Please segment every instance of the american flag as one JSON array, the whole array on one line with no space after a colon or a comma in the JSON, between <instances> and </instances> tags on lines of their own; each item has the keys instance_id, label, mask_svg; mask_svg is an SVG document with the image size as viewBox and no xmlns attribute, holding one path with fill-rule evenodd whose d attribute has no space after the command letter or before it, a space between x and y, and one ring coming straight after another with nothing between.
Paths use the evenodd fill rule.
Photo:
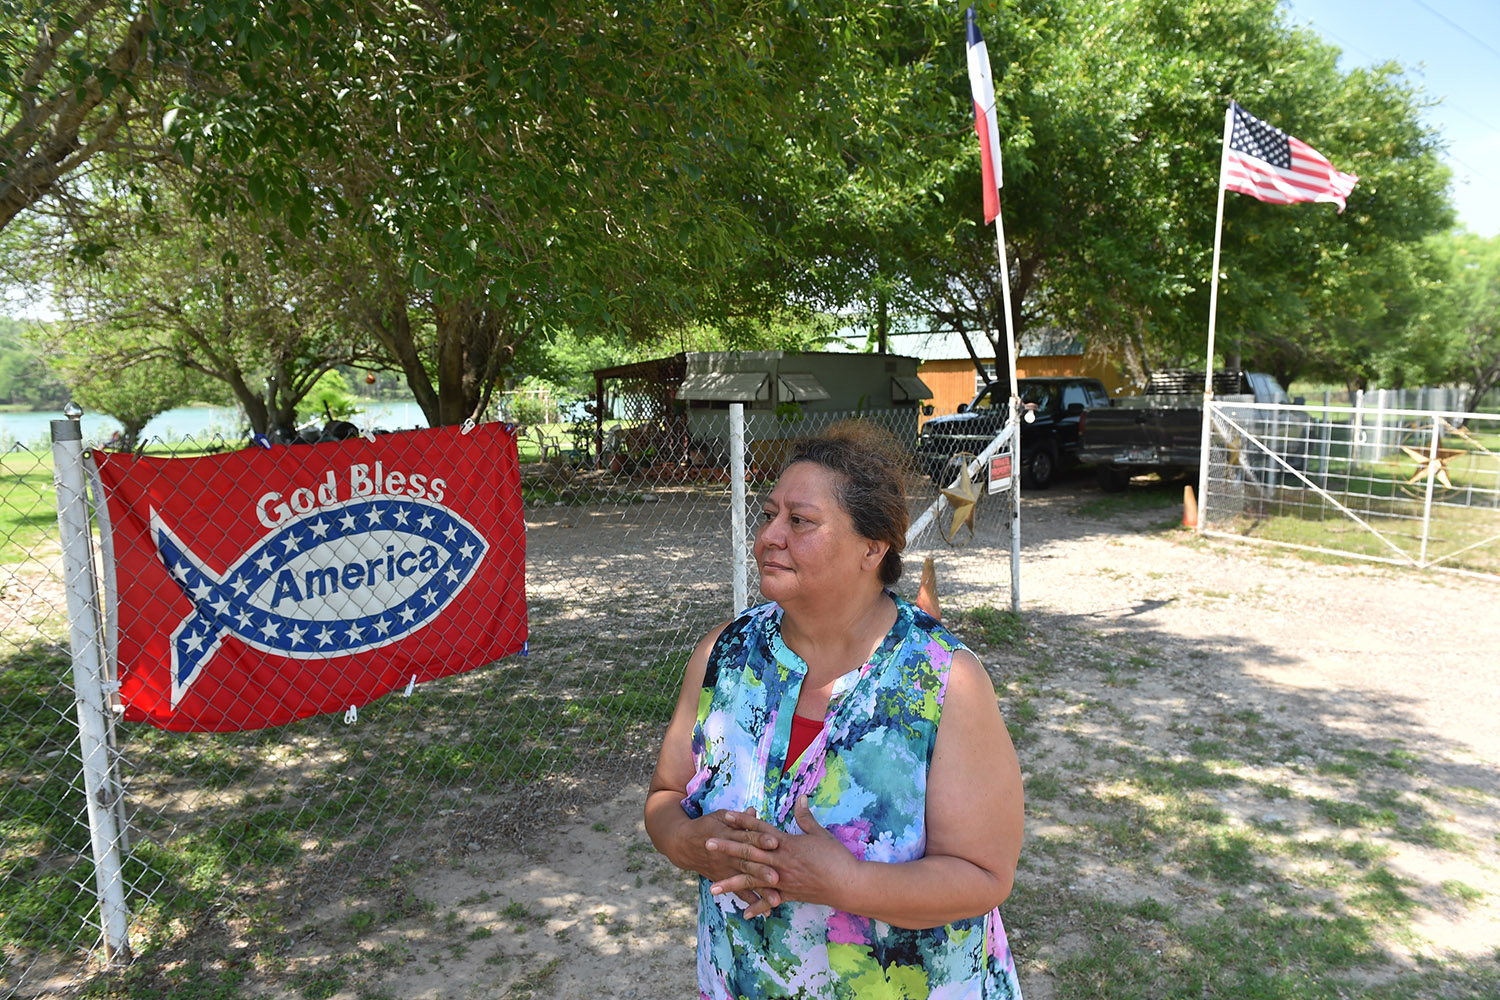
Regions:
<instances>
[{"instance_id":1,"label":"american flag","mask_svg":"<svg viewBox=\"0 0 1500 1000\"><path fill-rule=\"evenodd\" d=\"M1328 159L1306 144L1249 114L1236 103L1231 103L1232 128L1224 166L1225 189L1246 194L1265 202L1284 204L1299 202L1332 202L1343 212L1347 197L1358 181L1357 176L1336 170Z\"/></svg>"}]
</instances>

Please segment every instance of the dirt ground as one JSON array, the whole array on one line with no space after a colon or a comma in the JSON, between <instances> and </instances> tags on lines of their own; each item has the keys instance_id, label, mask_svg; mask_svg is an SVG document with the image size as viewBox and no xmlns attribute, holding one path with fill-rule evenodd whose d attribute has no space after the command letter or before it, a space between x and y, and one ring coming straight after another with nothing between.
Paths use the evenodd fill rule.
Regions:
<instances>
[{"instance_id":1,"label":"dirt ground","mask_svg":"<svg viewBox=\"0 0 1500 1000\"><path fill-rule=\"evenodd\" d=\"M1500 581L1419 573L1195 536L1172 525L1181 515L1168 492L1140 504L1107 504L1081 477L1025 498L1022 603L1026 637L1013 643L968 636L990 669L1013 727L1029 785L1028 842L1006 914L1024 993L1031 1000L1062 996L1056 972L1090 940L1072 900L1160 901L1187 915L1220 906L1190 871L1111 863L1112 849L1076 846L1085 818L1057 788L1087 789L1104 802L1124 759L1185 761L1205 737L1231 742L1273 731L1283 758L1265 766L1267 781L1285 793L1273 803L1234 787L1213 794L1227 821L1251 829L1294 830L1300 838L1352 836L1307 805L1352 794L1343 782L1349 750L1421 761L1422 781L1442 790L1441 826L1475 848L1456 852L1391 839L1387 862L1422 901L1408 929L1386 941L1373 981L1424 961L1495 962L1500 948L1500 849L1494 817L1500 794ZM449 858L389 858L391 868L410 866L408 914L352 938L318 929L357 925L363 900L331 902L309 916L304 948L294 947L273 993L289 997L406 998L682 998L696 996L693 953L695 886L652 850L641 823L643 780L568 816L541 817L524 850L472 850ZM945 611L996 601L1006 571L991 551L973 547L942 552L936 570ZM1442 885L1473 887L1463 907L1433 900ZM317 970L335 964L357 969L320 989ZM1253 902L1258 885L1234 889ZM915 592L918 566L902 589Z\"/></svg>"}]
</instances>

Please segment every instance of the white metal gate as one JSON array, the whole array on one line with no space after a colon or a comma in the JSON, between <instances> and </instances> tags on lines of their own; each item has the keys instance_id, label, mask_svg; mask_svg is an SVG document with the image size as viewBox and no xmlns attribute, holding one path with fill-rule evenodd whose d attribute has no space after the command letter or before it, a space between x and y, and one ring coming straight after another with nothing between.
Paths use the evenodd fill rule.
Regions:
<instances>
[{"instance_id":1,"label":"white metal gate","mask_svg":"<svg viewBox=\"0 0 1500 1000\"><path fill-rule=\"evenodd\" d=\"M1500 576L1500 415L1444 411L1214 402L1208 404L1211 429L1206 489L1198 501L1204 533L1398 564Z\"/></svg>"}]
</instances>

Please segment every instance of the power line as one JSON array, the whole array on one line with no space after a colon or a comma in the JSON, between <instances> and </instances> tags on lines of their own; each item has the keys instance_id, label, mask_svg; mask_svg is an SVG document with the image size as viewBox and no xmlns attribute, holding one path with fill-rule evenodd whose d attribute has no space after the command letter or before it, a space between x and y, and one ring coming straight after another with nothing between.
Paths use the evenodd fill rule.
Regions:
<instances>
[{"instance_id":1,"label":"power line","mask_svg":"<svg viewBox=\"0 0 1500 1000\"><path fill-rule=\"evenodd\" d=\"M1321 37L1335 42L1345 50L1355 52L1371 64L1385 62L1390 59L1378 57L1363 48L1348 41L1342 36L1330 30L1314 19L1308 18L1307 25L1315 27ZM1449 111L1456 111L1480 125L1492 131L1500 132L1500 126L1476 114L1459 104L1453 101L1452 95L1444 94L1441 98L1441 104L1425 109L1426 114L1437 114ZM1449 21L1450 25L1467 35L1477 43L1500 56L1500 53L1461 27ZM1439 17L1448 20L1444 15L1432 9L1422 0L1413 0ZM1403 70L1409 75L1415 68L1402 65Z\"/></svg>"},{"instance_id":2,"label":"power line","mask_svg":"<svg viewBox=\"0 0 1500 1000\"><path fill-rule=\"evenodd\" d=\"M1416 4L1435 16L1463 35L1495 56L1500 59L1500 51L1476 35L1441 12L1432 7L1423 0L1411 0Z\"/></svg>"},{"instance_id":3,"label":"power line","mask_svg":"<svg viewBox=\"0 0 1500 1000\"><path fill-rule=\"evenodd\" d=\"M1456 111L1493 132L1500 132L1500 127L1476 115L1459 105L1451 102L1449 98L1445 95L1442 103L1426 109L1429 114L1442 112L1448 110Z\"/></svg>"},{"instance_id":4,"label":"power line","mask_svg":"<svg viewBox=\"0 0 1500 1000\"><path fill-rule=\"evenodd\" d=\"M1446 152L1442 155L1446 159L1465 168L1474 178L1486 182L1493 187L1500 187L1500 182L1490 177L1480 170L1463 160Z\"/></svg>"}]
</instances>

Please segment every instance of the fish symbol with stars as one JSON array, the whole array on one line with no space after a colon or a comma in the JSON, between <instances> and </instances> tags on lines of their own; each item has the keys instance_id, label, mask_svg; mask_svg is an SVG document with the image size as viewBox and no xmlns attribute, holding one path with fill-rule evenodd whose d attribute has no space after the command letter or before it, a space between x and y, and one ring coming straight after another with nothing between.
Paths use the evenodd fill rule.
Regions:
<instances>
[{"instance_id":1,"label":"fish symbol with stars","mask_svg":"<svg viewBox=\"0 0 1500 1000\"><path fill-rule=\"evenodd\" d=\"M215 572L176 535L154 508L150 512L150 531L158 556L195 608L172 632L171 702L174 708L197 678L202 675L227 637L256 649L298 660L357 654L392 644L429 624L467 586L490 546L468 522L443 506L423 500L377 496L322 507L287 520L245 552L222 574Z\"/></svg>"}]
</instances>

